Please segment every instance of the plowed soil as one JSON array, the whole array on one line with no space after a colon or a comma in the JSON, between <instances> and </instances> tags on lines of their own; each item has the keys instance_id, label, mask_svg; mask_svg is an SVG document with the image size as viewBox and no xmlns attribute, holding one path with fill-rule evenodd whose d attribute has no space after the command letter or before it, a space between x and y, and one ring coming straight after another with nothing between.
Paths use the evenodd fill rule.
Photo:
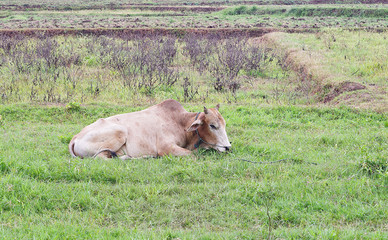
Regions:
<instances>
[{"instance_id":1,"label":"plowed soil","mask_svg":"<svg viewBox=\"0 0 388 240\"><path fill-rule=\"evenodd\" d=\"M100 4L89 4L87 1L81 5L80 3L69 6L66 2L59 4L46 5L42 4L20 3L21 4L13 3L3 3L0 7L1 10L37 10L41 9L52 10L65 9L69 10L80 9L126 9L143 7L148 6L152 8L157 8L158 12L162 10L159 8L168 8L171 10L181 11L186 6L184 10L197 11L217 11L217 9L224 8L227 6L252 5L286 5L307 4L311 5L316 4L387 4L387 0L369 0L351 1L329 0L309 0L301 1L279 0L275 0L239 1L207 1L197 2L195 1L179 2L169 1L164 1L157 3L132 3L124 4L120 3ZM182 5L178 7L174 7L174 5ZM191 8L187 6L193 6ZM212 6L218 6L216 7L210 7Z\"/></svg>"}]
</instances>

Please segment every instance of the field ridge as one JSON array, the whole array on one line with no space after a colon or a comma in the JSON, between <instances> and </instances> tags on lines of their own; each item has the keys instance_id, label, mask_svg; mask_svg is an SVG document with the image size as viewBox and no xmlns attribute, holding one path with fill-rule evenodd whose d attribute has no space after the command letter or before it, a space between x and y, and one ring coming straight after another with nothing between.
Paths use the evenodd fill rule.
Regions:
<instances>
[{"instance_id":1,"label":"field ridge","mask_svg":"<svg viewBox=\"0 0 388 240\"><path fill-rule=\"evenodd\" d=\"M278 32L273 32L263 36L259 41L267 45L272 48L277 50L277 54L281 61L282 66L295 72L299 77L300 84L305 85L317 101L328 104L341 104L346 101L350 102L349 98L363 98L364 104L369 108L384 112L388 111L388 104L385 91L383 86L376 87L376 84L366 84L358 82L354 82L351 77L342 74L328 69L327 63L325 63L325 57L318 52L299 47L294 44L287 41L289 37L288 33ZM365 90L363 93L357 94L340 99L337 97L350 92L360 91L358 90Z\"/></svg>"},{"instance_id":2,"label":"field ridge","mask_svg":"<svg viewBox=\"0 0 388 240\"><path fill-rule=\"evenodd\" d=\"M181 37L187 34L204 35L210 35L215 34L222 37L233 36L258 37L271 32L279 31L279 28L270 28L264 27L262 28L186 28L92 28L74 29L66 28L44 29L0 29L0 35L8 36L10 37L15 36L38 37L64 35L64 36L71 35L86 35L101 36L103 35L108 36L127 37L132 35L135 36L172 36ZM317 32L313 29L281 29L280 31L291 33L298 33ZM377 28L372 31L379 31ZM382 28L381 31L385 31Z\"/></svg>"},{"instance_id":3,"label":"field ridge","mask_svg":"<svg viewBox=\"0 0 388 240\"><path fill-rule=\"evenodd\" d=\"M260 37L268 33L276 32L293 33L317 33L320 29L302 28L284 28L262 27L256 27L254 28L82 28L78 29L70 28L55 28L47 29L43 28L17 29L0 29L0 35L11 37L14 36L37 37L50 37L59 35L66 36L70 35L93 36L109 36L124 37L128 38L130 36L170 36L181 37L187 34L202 35L217 35L221 37ZM344 30L353 31L361 31L381 33L388 30L384 28L344 28Z\"/></svg>"},{"instance_id":4,"label":"field ridge","mask_svg":"<svg viewBox=\"0 0 388 240\"><path fill-rule=\"evenodd\" d=\"M326 16L335 17L356 17L379 18L388 18L388 8L383 7L369 8L361 5L355 6L336 6L338 5L330 6L313 6L296 5L298 6L291 5L293 6L277 7L269 6L262 8L256 6L248 7L247 6L231 7L224 10L223 13L227 15L279 15L283 16L306 17L328 17Z\"/></svg>"}]
</instances>

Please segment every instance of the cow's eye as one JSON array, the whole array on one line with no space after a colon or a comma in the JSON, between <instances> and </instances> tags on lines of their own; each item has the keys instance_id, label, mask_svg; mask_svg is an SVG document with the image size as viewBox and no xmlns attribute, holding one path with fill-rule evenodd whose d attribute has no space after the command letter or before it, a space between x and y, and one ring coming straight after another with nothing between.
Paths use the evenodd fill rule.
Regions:
<instances>
[{"instance_id":1,"label":"cow's eye","mask_svg":"<svg viewBox=\"0 0 388 240\"><path fill-rule=\"evenodd\" d=\"M210 127L213 129L217 129L215 125L211 124Z\"/></svg>"}]
</instances>

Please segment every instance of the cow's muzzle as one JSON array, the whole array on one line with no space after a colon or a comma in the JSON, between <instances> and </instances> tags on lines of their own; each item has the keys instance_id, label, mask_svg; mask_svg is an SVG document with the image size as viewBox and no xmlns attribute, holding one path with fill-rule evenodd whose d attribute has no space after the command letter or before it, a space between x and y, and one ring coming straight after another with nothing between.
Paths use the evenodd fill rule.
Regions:
<instances>
[{"instance_id":1,"label":"cow's muzzle","mask_svg":"<svg viewBox=\"0 0 388 240\"><path fill-rule=\"evenodd\" d=\"M222 146L218 145L214 148L221 152L226 152L231 151L231 145L226 146Z\"/></svg>"},{"instance_id":2,"label":"cow's muzzle","mask_svg":"<svg viewBox=\"0 0 388 240\"><path fill-rule=\"evenodd\" d=\"M231 151L231 145L227 146L224 147L226 151ZM231 144L233 142L228 142Z\"/></svg>"}]
</instances>

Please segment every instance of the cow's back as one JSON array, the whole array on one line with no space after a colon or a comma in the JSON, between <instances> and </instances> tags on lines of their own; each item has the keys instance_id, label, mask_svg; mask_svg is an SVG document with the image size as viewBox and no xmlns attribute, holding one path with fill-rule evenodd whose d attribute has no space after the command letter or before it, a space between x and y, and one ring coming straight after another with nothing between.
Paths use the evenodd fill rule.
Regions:
<instances>
[{"instance_id":1,"label":"cow's back","mask_svg":"<svg viewBox=\"0 0 388 240\"><path fill-rule=\"evenodd\" d=\"M167 123L171 124L176 123L180 123L182 119L187 112L180 103L174 100L167 100L161 103L140 111L122 114L117 115L106 118L105 120L115 123L124 124L122 125L129 126L133 125L137 126L144 125L142 126L150 125L147 127L158 127L158 125Z\"/></svg>"}]
</instances>

